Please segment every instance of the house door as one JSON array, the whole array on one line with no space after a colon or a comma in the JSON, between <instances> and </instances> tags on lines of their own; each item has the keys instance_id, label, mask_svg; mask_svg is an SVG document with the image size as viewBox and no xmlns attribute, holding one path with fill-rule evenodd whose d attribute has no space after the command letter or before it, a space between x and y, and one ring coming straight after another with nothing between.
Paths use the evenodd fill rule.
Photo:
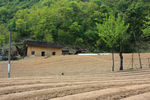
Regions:
<instances>
[{"instance_id":1,"label":"house door","mask_svg":"<svg viewBox=\"0 0 150 100\"><path fill-rule=\"evenodd\" d=\"M41 56L45 56L45 52L41 52Z\"/></svg>"},{"instance_id":2,"label":"house door","mask_svg":"<svg viewBox=\"0 0 150 100\"><path fill-rule=\"evenodd\" d=\"M52 55L56 55L56 52L52 52Z\"/></svg>"},{"instance_id":3,"label":"house door","mask_svg":"<svg viewBox=\"0 0 150 100\"><path fill-rule=\"evenodd\" d=\"M35 55L35 51L31 51L31 55Z\"/></svg>"}]
</instances>

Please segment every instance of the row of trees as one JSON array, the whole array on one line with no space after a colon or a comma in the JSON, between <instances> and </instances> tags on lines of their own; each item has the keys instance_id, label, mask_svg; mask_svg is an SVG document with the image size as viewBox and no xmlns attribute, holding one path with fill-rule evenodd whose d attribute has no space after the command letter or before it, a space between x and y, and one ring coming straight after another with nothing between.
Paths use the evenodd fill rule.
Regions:
<instances>
[{"instance_id":1,"label":"row of trees","mask_svg":"<svg viewBox=\"0 0 150 100\"><path fill-rule=\"evenodd\" d=\"M0 3L0 44L3 45L7 43L8 39L8 34L10 27L13 32L13 42L20 42L26 40L32 40L50 42L57 42L65 46L69 46L73 48L85 48L92 52L97 52L101 51L110 52L110 51L115 52L120 52L121 65L120 70L124 69L122 63L123 59L122 52L136 52L135 44L137 47L141 46L140 41L146 44L150 41L150 12L149 2L145 0L1 0ZM114 70L114 66L113 64L112 70ZM114 59L113 54L112 57Z\"/></svg>"}]
</instances>

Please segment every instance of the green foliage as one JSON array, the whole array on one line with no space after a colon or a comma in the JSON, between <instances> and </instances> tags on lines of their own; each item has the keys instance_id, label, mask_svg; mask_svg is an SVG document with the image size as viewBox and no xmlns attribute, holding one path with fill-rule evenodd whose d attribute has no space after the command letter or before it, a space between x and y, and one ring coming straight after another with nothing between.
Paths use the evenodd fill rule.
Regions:
<instances>
[{"instance_id":1,"label":"green foliage","mask_svg":"<svg viewBox=\"0 0 150 100\"><path fill-rule=\"evenodd\" d=\"M107 45L109 44L110 49L112 42L115 47L116 51L118 50L117 46L119 39L126 40L128 37L128 41L124 42L127 48L126 50L131 51L131 47L134 42L133 32L135 33L137 38L139 39L143 38L143 33L149 41L149 28L147 15L149 18L150 14L150 8L148 2L145 0L104 0L0 0L0 43L3 44L8 42L8 35L10 28L13 32L13 42L21 42L25 40L30 40L50 42L56 42L60 43L65 46L71 45L72 47L85 48L91 51L105 51L108 49ZM117 34L124 34L126 29L127 28L123 26L128 26L127 35L125 36ZM99 33L104 33L106 34L99 39ZM109 35L114 38L103 37ZM118 16L123 16L123 20L120 19L122 18ZM115 40L112 39L117 37L117 39ZM116 25L114 27L111 23ZM98 27L98 33L97 30L97 26ZM103 26L104 28L100 28ZM95 24L98 23L99 25ZM127 25L130 24L130 26Z\"/></svg>"},{"instance_id":2,"label":"green foliage","mask_svg":"<svg viewBox=\"0 0 150 100\"><path fill-rule=\"evenodd\" d=\"M146 36L150 36L150 26L149 26L143 30L143 34Z\"/></svg>"},{"instance_id":3,"label":"green foliage","mask_svg":"<svg viewBox=\"0 0 150 100\"><path fill-rule=\"evenodd\" d=\"M146 23L145 28L144 27L143 32L144 36L149 37L150 37L150 15L148 15L147 18L148 19Z\"/></svg>"},{"instance_id":4,"label":"green foliage","mask_svg":"<svg viewBox=\"0 0 150 100\"><path fill-rule=\"evenodd\" d=\"M5 36L1 34L0 35L0 44L3 44L5 41Z\"/></svg>"},{"instance_id":5,"label":"green foliage","mask_svg":"<svg viewBox=\"0 0 150 100\"><path fill-rule=\"evenodd\" d=\"M3 24L0 24L0 46L3 46L6 41L6 40L8 36L8 31L5 27L7 26Z\"/></svg>"},{"instance_id":6,"label":"green foliage","mask_svg":"<svg viewBox=\"0 0 150 100\"><path fill-rule=\"evenodd\" d=\"M118 41L122 41L124 39L125 35L126 32L129 26L130 25L125 25L125 24L124 20L122 20L120 15L118 14L117 18L112 14L111 13L109 17L106 17L105 22L102 24L97 24L97 27L100 39L101 39L105 42L108 47L113 48L117 46L118 46L119 42L118 44Z\"/></svg>"}]
</instances>

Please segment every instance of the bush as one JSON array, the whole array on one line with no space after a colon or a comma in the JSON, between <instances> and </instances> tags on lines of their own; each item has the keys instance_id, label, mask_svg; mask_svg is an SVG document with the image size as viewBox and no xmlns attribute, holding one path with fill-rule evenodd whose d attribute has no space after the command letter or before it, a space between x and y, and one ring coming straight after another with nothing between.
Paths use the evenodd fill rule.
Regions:
<instances>
[{"instance_id":1,"label":"bush","mask_svg":"<svg viewBox=\"0 0 150 100\"><path fill-rule=\"evenodd\" d=\"M0 56L0 61L2 61L2 56Z\"/></svg>"},{"instance_id":2,"label":"bush","mask_svg":"<svg viewBox=\"0 0 150 100\"><path fill-rule=\"evenodd\" d=\"M8 59L8 57L4 56L2 56L2 61L7 61Z\"/></svg>"},{"instance_id":3,"label":"bush","mask_svg":"<svg viewBox=\"0 0 150 100\"><path fill-rule=\"evenodd\" d=\"M2 56L2 60L1 58L2 61L7 61L8 60L8 56ZM15 56L12 56L11 59L12 60L16 60L19 59Z\"/></svg>"}]
</instances>

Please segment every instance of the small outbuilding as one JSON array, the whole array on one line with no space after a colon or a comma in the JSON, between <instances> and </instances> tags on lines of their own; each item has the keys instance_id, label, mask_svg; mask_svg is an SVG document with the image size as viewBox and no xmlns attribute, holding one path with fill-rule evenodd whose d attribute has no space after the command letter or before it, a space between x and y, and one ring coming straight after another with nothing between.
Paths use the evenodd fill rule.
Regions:
<instances>
[{"instance_id":1,"label":"small outbuilding","mask_svg":"<svg viewBox=\"0 0 150 100\"><path fill-rule=\"evenodd\" d=\"M26 43L27 51L27 56L33 56L31 55L36 56L51 56L54 55L52 56L57 55L62 55L62 46L60 44L56 43L51 43L43 42L29 41L24 42Z\"/></svg>"}]
</instances>

